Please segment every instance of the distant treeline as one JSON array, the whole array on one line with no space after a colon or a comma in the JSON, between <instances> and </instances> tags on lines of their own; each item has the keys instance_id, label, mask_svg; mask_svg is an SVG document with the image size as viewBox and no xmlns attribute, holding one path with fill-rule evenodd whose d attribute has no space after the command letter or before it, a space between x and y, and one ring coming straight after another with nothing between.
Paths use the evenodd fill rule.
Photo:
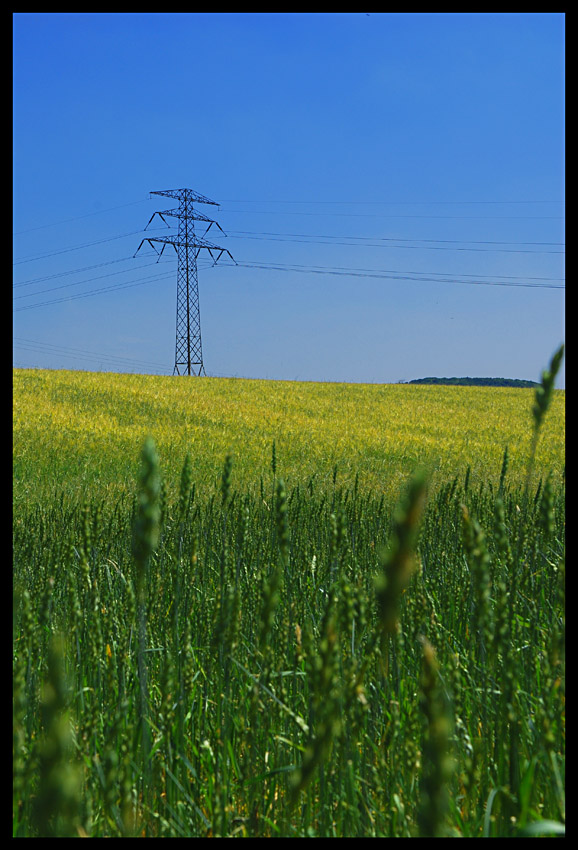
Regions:
<instances>
[{"instance_id":1,"label":"distant treeline","mask_svg":"<svg viewBox=\"0 0 578 850\"><path fill-rule=\"evenodd\" d=\"M425 378L412 380L406 383L413 384L432 384L451 385L474 386L518 387L530 388L538 386L538 383L528 380L500 378L485 378L455 377L447 378L427 377Z\"/></svg>"}]
</instances>

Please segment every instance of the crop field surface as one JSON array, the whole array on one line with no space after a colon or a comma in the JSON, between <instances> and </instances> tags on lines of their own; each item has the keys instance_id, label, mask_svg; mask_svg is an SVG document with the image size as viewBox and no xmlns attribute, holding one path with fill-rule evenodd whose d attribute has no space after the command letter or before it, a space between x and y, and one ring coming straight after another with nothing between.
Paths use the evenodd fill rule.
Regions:
<instances>
[{"instance_id":1,"label":"crop field surface","mask_svg":"<svg viewBox=\"0 0 578 850\"><path fill-rule=\"evenodd\" d=\"M15 370L14 375L14 497L31 501L55 487L90 495L133 488L140 449L145 436L153 435L167 482L177 482L184 456L190 453L196 487L211 490L219 479L224 456L231 453L235 462L235 486L254 488L269 470L272 441L276 442L281 474L289 487L314 476L321 487L331 484L336 467L339 483L352 486L357 475L360 485L395 497L408 474L418 465L429 467L434 479L442 481L471 469L472 480L498 478L504 450L508 445L510 477L522 480L531 441L530 421L533 391L529 389L395 385L308 383L212 378L195 379L63 371ZM565 393L556 391L538 448L536 466L550 471L558 480L564 468Z\"/></svg>"},{"instance_id":2,"label":"crop field surface","mask_svg":"<svg viewBox=\"0 0 578 850\"><path fill-rule=\"evenodd\" d=\"M23 370L13 372L13 837L522 837L565 836L565 393L552 389L562 350L536 389L452 386L307 383Z\"/></svg>"}]
</instances>

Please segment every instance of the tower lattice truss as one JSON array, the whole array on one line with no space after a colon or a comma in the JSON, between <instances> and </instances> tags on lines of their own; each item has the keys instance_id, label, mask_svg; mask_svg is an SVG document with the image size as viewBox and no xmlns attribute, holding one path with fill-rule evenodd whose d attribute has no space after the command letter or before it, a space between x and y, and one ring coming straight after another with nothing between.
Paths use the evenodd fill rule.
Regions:
<instances>
[{"instance_id":1,"label":"tower lattice truss","mask_svg":"<svg viewBox=\"0 0 578 850\"><path fill-rule=\"evenodd\" d=\"M218 223L194 209L194 204L218 204L206 197L189 189L155 191L150 194L164 196L178 200L180 206L176 209L153 213L145 229L149 227L155 216L159 215L168 227L165 216L178 218L178 234L164 237L148 237L142 240L135 255L146 241L159 254L159 260L167 245L173 245L178 258L175 362L173 374L206 375L203 361L198 282L197 258L202 250L207 250L215 265L225 253L234 261L232 256L228 250L209 241L205 237L212 225L216 225L219 229L225 235ZM208 225L202 237L197 236L195 232L195 221L204 222ZM162 245L160 252L155 243Z\"/></svg>"}]
</instances>

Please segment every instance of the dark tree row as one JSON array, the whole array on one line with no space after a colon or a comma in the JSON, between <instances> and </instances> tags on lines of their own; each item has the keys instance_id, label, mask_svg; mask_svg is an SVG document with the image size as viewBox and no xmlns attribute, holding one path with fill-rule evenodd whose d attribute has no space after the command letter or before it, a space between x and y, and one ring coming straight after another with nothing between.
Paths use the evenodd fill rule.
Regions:
<instances>
[{"instance_id":1,"label":"dark tree row","mask_svg":"<svg viewBox=\"0 0 578 850\"><path fill-rule=\"evenodd\" d=\"M447 378L428 377L409 381L408 384L430 384L451 385L474 386L520 387L532 388L537 386L537 383L529 380L500 378L485 378L455 377Z\"/></svg>"}]
</instances>

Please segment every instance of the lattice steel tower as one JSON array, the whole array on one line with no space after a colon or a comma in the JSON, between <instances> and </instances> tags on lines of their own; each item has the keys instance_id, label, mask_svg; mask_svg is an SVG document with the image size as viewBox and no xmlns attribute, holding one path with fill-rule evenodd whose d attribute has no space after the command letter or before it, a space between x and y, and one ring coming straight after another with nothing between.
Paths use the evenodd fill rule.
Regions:
<instances>
[{"instance_id":1,"label":"lattice steel tower","mask_svg":"<svg viewBox=\"0 0 578 850\"><path fill-rule=\"evenodd\" d=\"M155 212L147 224L147 229L156 214L166 222L164 216L173 216L179 219L178 234L164 237L152 237L143 239L134 256L146 241L159 253L159 260L167 244L175 248L178 257L177 283L176 344L174 374L200 375L205 374L202 351L197 265L197 257L202 249L206 249L216 265L224 252L233 259L229 251L208 241L204 237L214 223L223 232L217 222L194 210L193 203L217 205L217 203L189 189L154 191L150 194L173 198L179 201L179 209ZM208 226L202 238L195 235L194 221L208 222ZM153 243L162 243L160 253Z\"/></svg>"}]
</instances>

